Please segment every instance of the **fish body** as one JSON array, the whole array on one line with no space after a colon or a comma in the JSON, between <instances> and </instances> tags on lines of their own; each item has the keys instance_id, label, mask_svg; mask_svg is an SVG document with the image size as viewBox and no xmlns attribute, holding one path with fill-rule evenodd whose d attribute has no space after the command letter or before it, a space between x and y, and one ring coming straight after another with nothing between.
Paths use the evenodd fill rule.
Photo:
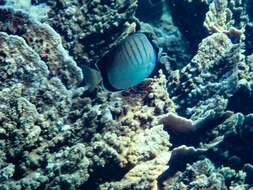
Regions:
<instances>
[{"instance_id":1,"label":"fish body","mask_svg":"<svg viewBox=\"0 0 253 190\"><path fill-rule=\"evenodd\" d=\"M137 32L130 35L117 46L107 55L99 61L96 65L101 75L101 82L92 82L92 79L88 78L85 80L91 84L100 84L105 90L112 91L120 91L134 86L142 82L145 78L149 77L154 70L158 59L158 53L151 42L144 33ZM93 76L95 75L89 74L85 76L89 77Z\"/></svg>"}]
</instances>

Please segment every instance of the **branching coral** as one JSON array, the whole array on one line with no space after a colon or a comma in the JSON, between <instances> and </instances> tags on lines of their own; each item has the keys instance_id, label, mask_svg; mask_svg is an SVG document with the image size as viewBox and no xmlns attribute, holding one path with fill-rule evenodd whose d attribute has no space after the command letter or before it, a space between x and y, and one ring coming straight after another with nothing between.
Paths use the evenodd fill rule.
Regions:
<instances>
[{"instance_id":1,"label":"branching coral","mask_svg":"<svg viewBox=\"0 0 253 190\"><path fill-rule=\"evenodd\" d=\"M243 34L244 28L246 24L248 21L248 19L245 12L246 12L243 7L244 6L243 1L237 0L215 0L210 3L209 10L206 14L206 19L205 17L204 25L208 32L210 33L219 32L223 32L227 34L231 39L233 41L238 42L242 40L243 38Z\"/></svg>"},{"instance_id":2,"label":"branching coral","mask_svg":"<svg viewBox=\"0 0 253 190\"><path fill-rule=\"evenodd\" d=\"M190 63L181 70L180 73L175 72L178 76L172 76L172 80L174 78L169 86L171 90L171 93L175 100L183 106L188 108L187 110L189 115L193 114L191 110L197 111L198 110L189 108L197 104L203 104L203 102L216 95L223 94L224 97L229 96L235 89L238 78L237 65L240 61L243 56L241 56L239 46L234 46L226 35L221 33L216 33L203 40L199 47L198 53L194 56ZM216 104L213 104L214 108L218 108ZM208 103L209 109L212 104ZM200 109L205 112L203 108ZM218 100L217 98L214 99Z\"/></svg>"}]
</instances>

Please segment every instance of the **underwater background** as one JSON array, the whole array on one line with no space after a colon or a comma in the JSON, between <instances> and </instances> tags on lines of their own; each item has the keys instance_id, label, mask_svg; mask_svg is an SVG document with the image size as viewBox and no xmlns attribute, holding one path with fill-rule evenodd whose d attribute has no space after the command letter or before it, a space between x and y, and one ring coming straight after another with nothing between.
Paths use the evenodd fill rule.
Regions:
<instances>
[{"instance_id":1,"label":"underwater background","mask_svg":"<svg viewBox=\"0 0 253 190\"><path fill-rule=\"evenodd\" d=\"M253 189L253 0L0 0L0 190L167 190L246 190ZM95 74L86 73L91 68L103 77L104 87L93 81ZM146 36L139 40L136 33ZM144 71L148 64L150 69Z\"/></svg>"}]
</instances>

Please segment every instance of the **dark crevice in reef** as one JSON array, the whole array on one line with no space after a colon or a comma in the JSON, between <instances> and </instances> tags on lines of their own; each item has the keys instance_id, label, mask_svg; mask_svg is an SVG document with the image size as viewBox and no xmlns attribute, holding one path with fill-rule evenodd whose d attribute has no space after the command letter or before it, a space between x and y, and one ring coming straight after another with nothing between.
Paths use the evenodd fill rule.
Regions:
<instances>
[{"instance_id":1,"label":"dark crevice in reef","mask_svg":"<svg viewBox=\"0 0 253 190\"><path fill-rule=\"evenodd\" d=\"M229 99L228 103L227 110L230 110L236 112L240 112L244 114L245 115L249 114L253 112L253 85L244 85L240 87L239 88L235 94L231 97Z\"/></svg>"},{"instance_id":2,"label":"dark crevice in reef","mask_svg":"<svg viewBox=\"0 0 253 190\"><path fill-rule=\"evenodd\" d=\"M7 0L0 0L0 5L5 5L6 1Z\"/></svg>"},{"instance_id":3,"label":"dark crevice in reef","mask_svg":"<svg viewBox=\"0 0 253 190\"><path fill-rule=\"evenodd\" d=\"M217 166L223 166L232 168L236 170L242 170L245 164L246 163L252 164L253 160L253 155L247 154L251 151L251 147L247 146L242 140L238 138L238 134L232 132L230 133L225 135L225 137L223 141L217 146L209 150L208 149L207 157Z\"/></svg>"},{"instance_id":4,"label":"dark crevice in reef","mask_svg":"<svg viewBox=\"0 0 253 190\"><path fill-rule=\"evenodd\" d=\"M253 8L253 1L251 0L247 0L246 3L246 7L247 13L249 17L250 20L253 21L253 10L252 12Z\"/></svg>"},{"instance_id":5,"label":"dark crevice in reef","mask_svg":"<svg viewBox=\"0 0 253 190\"><path fill-rule=\"evenodd\" d=\"M19 153L18 153L13 156L12 156L9 154L6 155L8 161L13 164L15 165L15 171L13 177L14 180L18 180L22 179L25 175L25 171L22 169L21 164L25 162L23 153L21 152Z\"/></svg>"},{"instance_id":6,"label":"dark crevice in reef","mask_svg":"<svg viewBox=\"0 0 253 190\"><path fill-rule=\"evenodd\" d=\"M45 190L46 188L46 184L44 184L40 185L37 189L38 190Z\"/></svg>"},{"instance_id":7,"label":"dark crevice in reef","mask_svg":"<svg viewBox=\"0 0 253 190\"><path fill-rule=\"evenodd\" d=\"M199 160L203 160L204 159L203 155L198 155L199 154L195 155L190 156L192 157L185 156L187 157L179 157L181 158L176 160L171 163L169 161L168 165L171 166L161 174L157 179L159 190L164 190L166 189L163 183L165 181L174 175L175 175L175 173L179 171L184 172L186 170L187 164L192 164L197 161Z\"/></svg>"},{"instance_id":8,"label":"dark crevice in reef","mask_svg":"<svg viewBox=\"0 0 253 190\"><path fill-rule=\"evenodd\" d=\"M249 22L249 24L248 22L245 28L245 53L247 55L249 55L253 53L253 22ZM253 10L253 7L252 8Z\"/></svg>"},{"instance_id":9,"label":"dark crevice in reef","mask_svg":"<svg viewBox=\"0 0 253 190\"><path fill-rule=\"evenodd\" d=\"M149 22L151 23L159 20L163 13L163 2L160 0L151 0L147 1L143 0L139 0L138 3L138 5L135 16L139 19L144 22Z\"/></svg>"},{"instance_id":10,"label":"dark crevice in reef","mask_svg":"<svg viewBox=\"0 0 253 190\"><path fill-rule=\"evenodd\" d=\"M32 5L39 5L37 4L47 3L48 0L31 0Z\"/></svg>"},{"instance_id":11,"label":"dark crevice in reef","mask_svg":"<svg viewBox=\"0 0 253 190\"><path fill-rule=\"evenodd\" d=\"M97 190L100 184L102 184L106 182L118 181L122 179L125 174L131 169L130 167L120 168L120 167L115 165L111 165L107 164L106 166L102 167L98 167L92 168L93 171L97 171L96 172L91 174L88 181L82 185L81 185L80 189L83 190L91 189L93 190ZM114 163L112 162L107 162L110 163Z\"/></svg>"},{"instance_id":12,"label":"dark crevice in reef","mask_svg":"<svg viewBox=\"0 0 253 190\"><path fill-rule=\"evenodd\" d=\"M245 183L252 185L253 185L253 179L252 181L253 177L253 165L251 164L245 164L244 169L243 167L243 171L247 174L246 175Z\"/></svg>"},{"instance_id":13,"label":"dark crevice in reef","mask_svg":"<svg viewBox=\"0 0 253 190\"><path fill-rule=\"evenodd\" d=\"M70 146L70 145L67 139L64 140L66 141L62 141L61 143L61 141L57 143L52 146L49 146L49 151L50 153L54 153L59 151L63 148L61 147L65 147Z\"/></svg>"},{"instance_id":14,"label":"dark crevice in reef","mask_svg":"<svg viewBox=\"0 0 253 190\"><path fill-rule=\"evenodd\" d=\"M246 3L246 9L249 19L250 22L248 23L247 24L245 28L245 51L246 49L245 54L248 55L249 55L253 53L253 10L252 12L253 8L253 1L251 0L247 0Z\"/></svg>"},{"instance_id":15,"label":"dark crevice in reef","mask_svg":"<svg viewBox=\"0 0 253 190\"><path fill-rule=\"evenodd\" d=\"M184 0L167 0L173 20L173 21L178 28L188 41L191 43L192 47L192 51L196 53L199 42L200 43L202 39L206 37L208 34L206 30L203 25L204 19L205 21L205 16L208 10L208 4L203 1L197 0L189 2L190 1Z\"/></svg>"}]
</instances>

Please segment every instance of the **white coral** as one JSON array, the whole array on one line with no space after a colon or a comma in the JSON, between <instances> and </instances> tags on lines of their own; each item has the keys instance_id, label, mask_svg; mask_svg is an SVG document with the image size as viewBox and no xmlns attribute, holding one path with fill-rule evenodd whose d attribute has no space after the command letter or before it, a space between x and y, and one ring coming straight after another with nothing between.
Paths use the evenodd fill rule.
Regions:
<instances>
[{"instance_id":1,"label":"white coral","mask_svg":"<svg viewBox=\"0 0 253 190\"><path fill-rule=\"evenodd\" d=\"M15 9L20 9L26 12L35 19L40 21L45 19L47 18L47 14L49 10L49 7L44 3L37 5L32 5L31 0L7 0L6 5L9 6L10 6Z\"/></svg>"}]
</instances>

